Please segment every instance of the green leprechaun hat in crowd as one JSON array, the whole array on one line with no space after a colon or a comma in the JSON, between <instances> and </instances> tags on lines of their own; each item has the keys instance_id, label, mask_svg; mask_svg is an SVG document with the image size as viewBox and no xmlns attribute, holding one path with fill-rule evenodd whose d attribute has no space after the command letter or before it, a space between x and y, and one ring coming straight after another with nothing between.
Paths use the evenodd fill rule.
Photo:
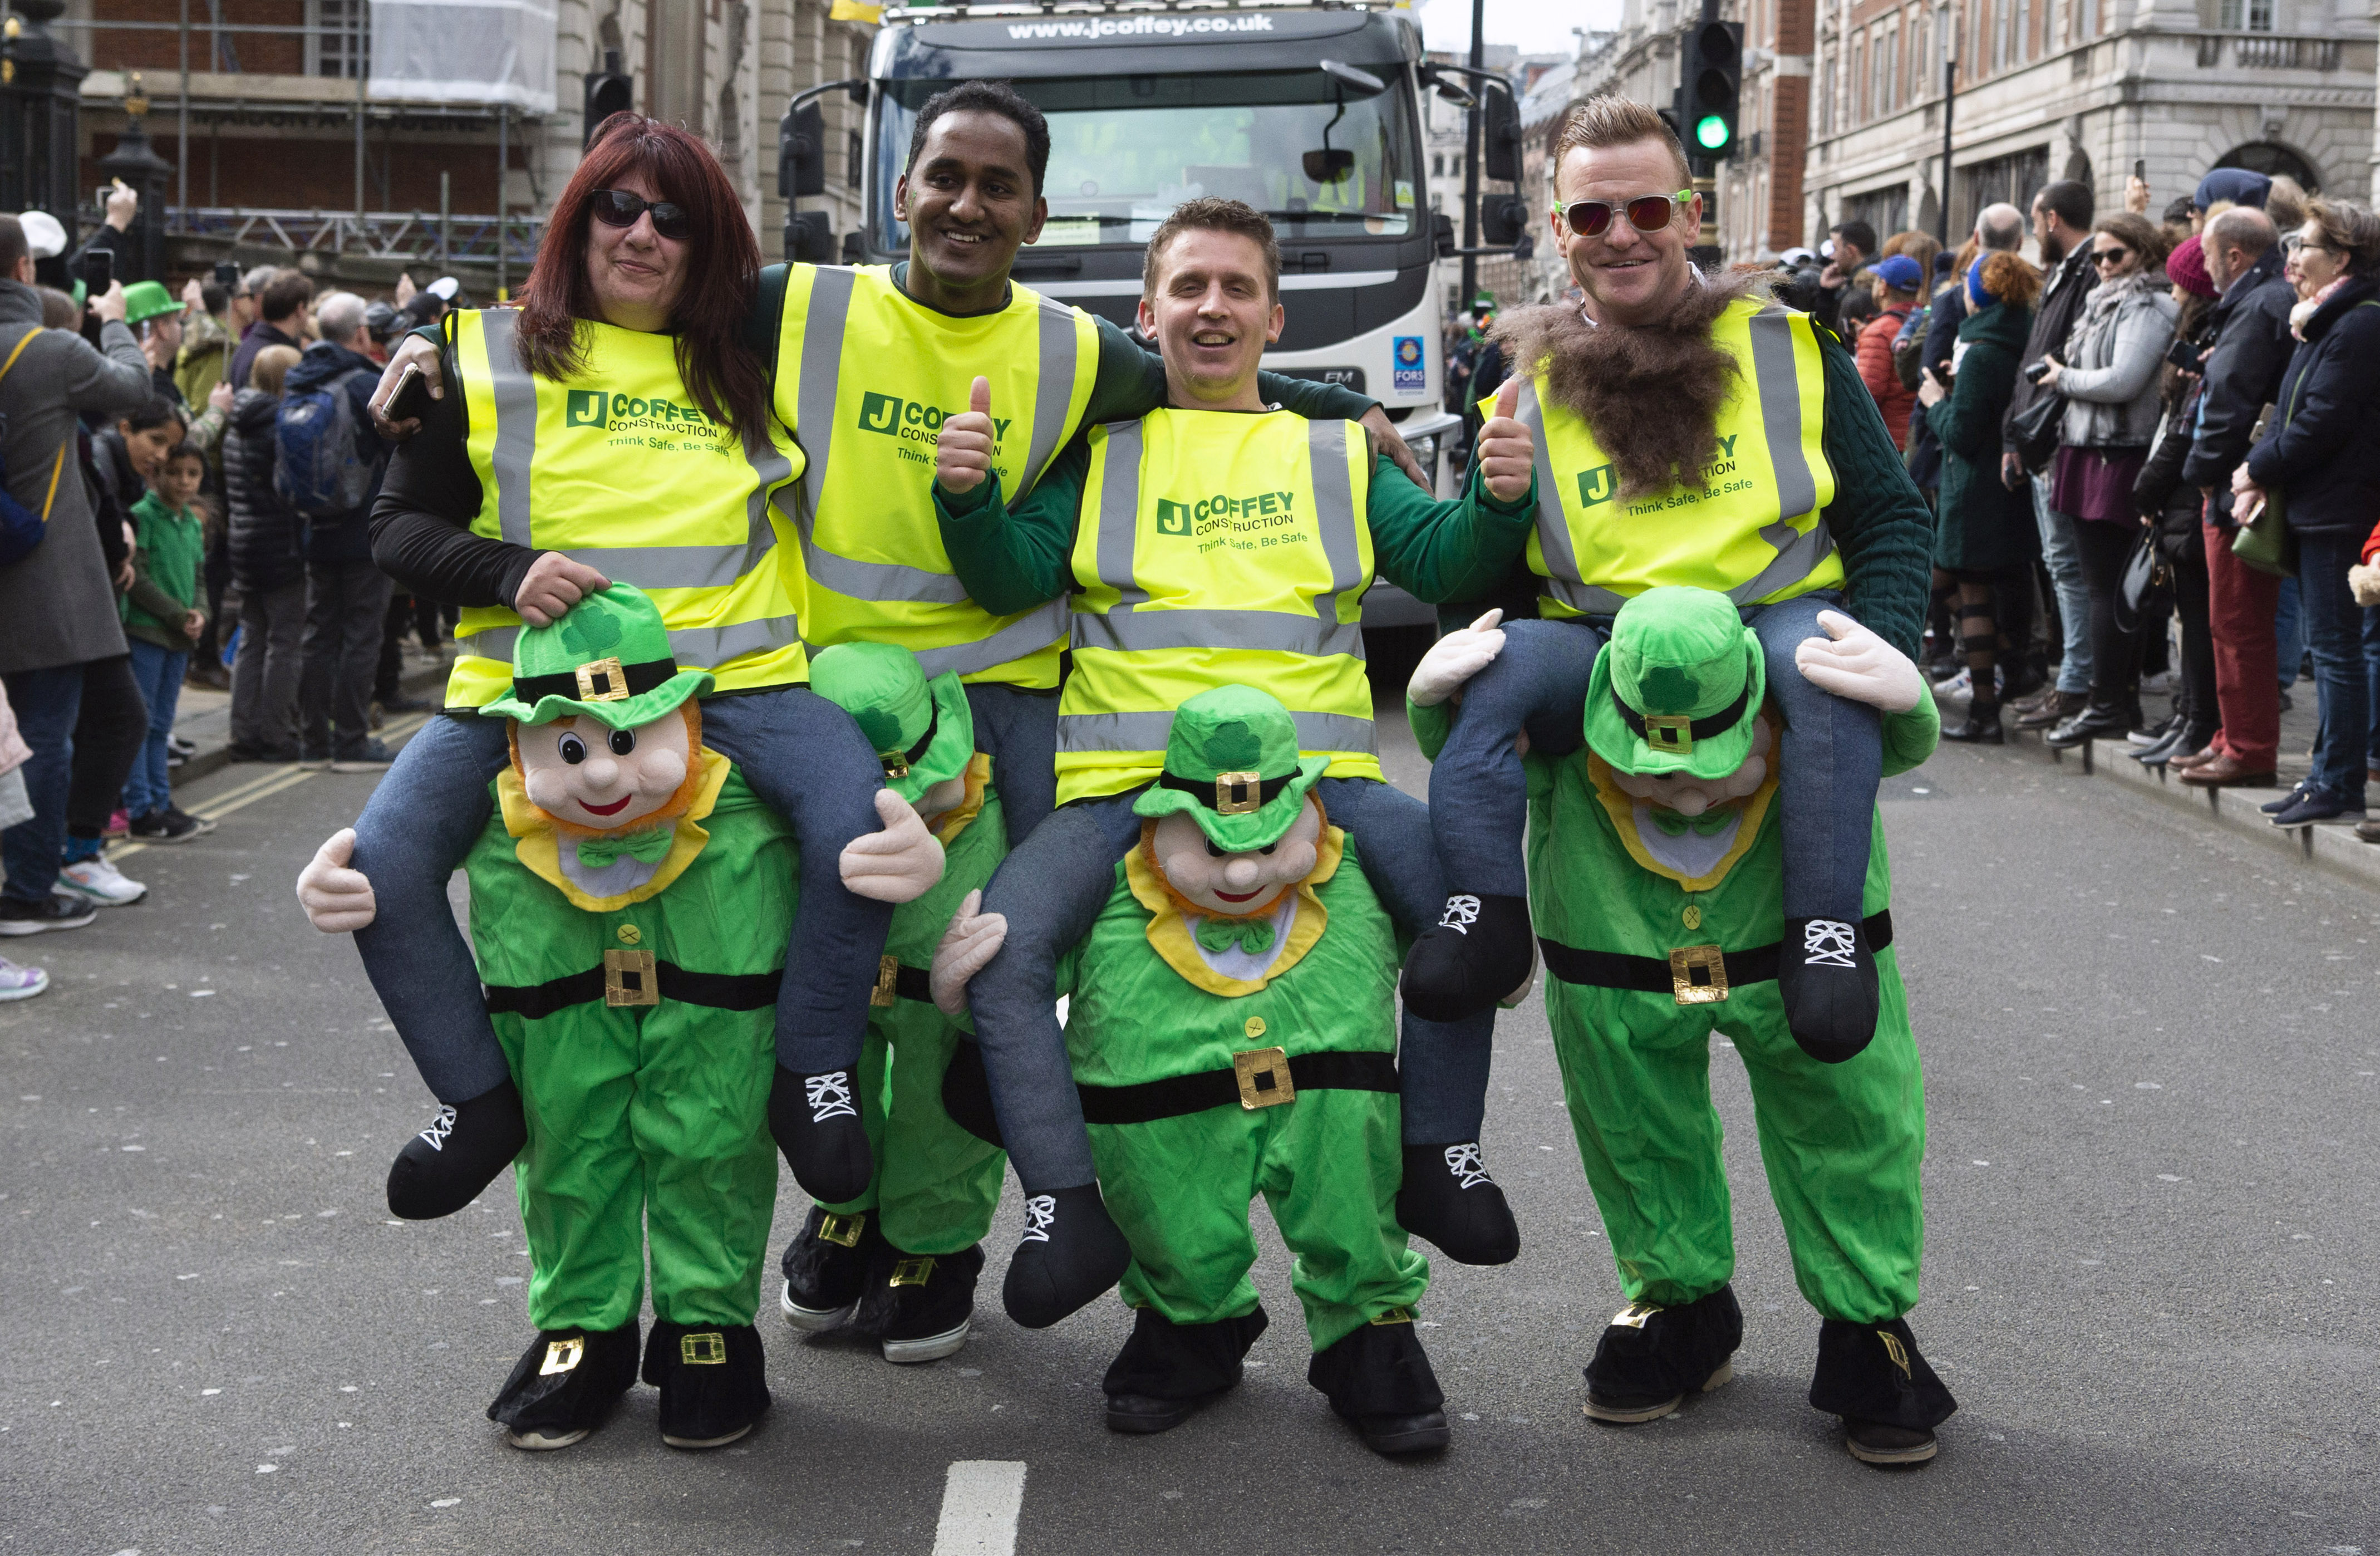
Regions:
<instances>
[{"instance_id":1,"label":"green leprechaun hat in crowd","mask_svg":"<svg viewBox=\"0 0 2380 1556\"><path fill-rule=\"evenodd\" d=\"M829 647L813 657L810 667L812 691L843 708L853 717L882 764L887 785L914 806L931 786L965 773L975 753L971 708L956 671L928 680L911 650L893 644L854 642Z\"/></svg>"},{"instance_id":2,"label":"green leprechaun hat in crowd","mask_svg":"<svg viewBox=\"0 0 2380 1556\"><path fill-rule=\"evenodd\" d=\"M710 688L713 678L706 670L678 670L659 610L642 591L616 582L581 600L554 623L543 627L524 627L518 635L510 695L480 709L481 716L509 718L535 726L570 716L588 716L616 731L650 723Z\"/></svg>"},{"instance_id":3,"label":"green leprechaun hat in crowd","mask_svg":"<svg viewBox=\"0 0 2380 1556\"><path fill-rule=\"evenodd\" d=\"M1756 635L1742 624L1736 606L1722 593L1694 588L1663 586L1627 600L1614 620L1610 639L1596 659L1585 708L1585 737L1594 751L1619 771L1655 777L1682 772L1708 781L1725 777L1740 766L1751 747L1755 717L1765 698L1765 661Z\"/></svg>"},{"instance_id":4,"label":"green leprechaun hat in crowd","mask_svg":"<svg viewBox=\"0 0 2380 1556\"><path fill-rule=\"evenodd\" d=\"M1306 792L1329 766L1329 758L1301 758L1294 721L1281 701L1256 688L1234 685L1213 688L1184 702L1172 717L1162 775L1135 802L1135 813L1152 820L1178 811L1189 812L1214 845L1233 853L1259 849L1277 842L1297 819Z\"/></svg>"}]
</instances>

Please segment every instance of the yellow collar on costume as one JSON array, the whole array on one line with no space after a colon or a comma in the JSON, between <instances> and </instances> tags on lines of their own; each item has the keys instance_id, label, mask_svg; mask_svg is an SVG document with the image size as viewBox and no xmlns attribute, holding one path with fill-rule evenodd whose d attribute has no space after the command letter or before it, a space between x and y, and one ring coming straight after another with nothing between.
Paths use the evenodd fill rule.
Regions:
<instances>
[{"instance_id":1,"label":"yellow collar on costume","mask_svg":"<svg viewBox=\"0 0 2380 1556\"><path fill-rule=\"evenodd\" d=\"M990 771L990 759L988 753L978 751L974 754L963 775L965 784L965 796L960 804L932 821L931 828L937 839L947 848L954 844L958 835L979 815L986 799Z\"/></svg>"},{"instance_id":2,"label":"yellow collar on costume","mask_svg":"<svg viewBox=\"0 0 2380 1556\"><path fill-rule=\"evenodd\" d=\"M1279 939L1279 952L1258 979L1233 979L1212 968L1199 952L1194 921L1208 917L1184 911L1172 896L1137 843L1126 857L1126 881L1137 902L1152 915L1146 932L1151 947L1173 971L1199 989L1227 998L1255 993L1295 966L1316 945L1327 928L1328 914L1315 889L1333 876L1342 860L1344 833L1338 827L1326 824L1318 841L1317 867L1293 888L1298 906L1290 930Z\"/></svg>"},{"instance_id":3,"label":"yellow collar on costume","mask_svg":"<svg viewBox=\"0 0 2380 1556\"><path fill-rule=\"evenodd\" d=\"M516 855L523 866L561 892L576 907L593 912L612 912L652 897L668 887L698 857L710 834L698 823L710 814L733 765L723 754L705 748L698 752L701 767L697 792L686 811L675 819L671 850L651 876L639 886L615 896L591 897L565 875L559 857L564 839L552 818L527 796L516 770L508 766L498 777L498 796L506 830L516 840Z\"/></svg>"},{"instance_id":4,"label":"yellow collar on costume","mask_svg":"<svg viewBox=\"0 0 2380 1556\"><path fill-rule=\"evenodd\" d=\"M1609 765L1590 750L1584 754L1595 793L1609 816L1615 832L1633 860L1645 870L1677 882L1687 893L1713 890L1753 846L1779 785L1774 760L1760 787L1738 803L1742 818L1724 853L1701 874L1692 876L1659 858L1645 833L1650 808L1618 786Z\"/></svg>"}]
</instances>

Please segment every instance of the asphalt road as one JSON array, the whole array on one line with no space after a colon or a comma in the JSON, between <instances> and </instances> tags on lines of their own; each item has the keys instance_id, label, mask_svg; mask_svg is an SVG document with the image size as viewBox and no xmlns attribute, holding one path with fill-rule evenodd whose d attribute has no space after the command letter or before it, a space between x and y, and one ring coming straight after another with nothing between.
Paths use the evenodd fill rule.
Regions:
<instances>
[{"instance_id":1,"label":"asphalt road","mask_svg":"<svg viewBox=\"0 0 2380 1556\"><path fill-rule=\"evenodd\" d=\"M1009 1324L993 1296L1016 1223L1014 1194L993 1241L978 1336L949 1361L900 1370L850 1343L800 1341L763 1316L776 1410L747 1443L707 1456L664 1450L646 1389L589 1442L562 1454L511 1452L480 1413L525 1343L526 1250L507 1182L449 1221L393 1224L380 1200L389 1158L432 1110L345 943L304 925L290 883L317 842L358 808L373 779L323 774L253 790L261 770L239 767L198 787L197 803L245 798L211 838L125 859L152 895L83 930L6 943L57 978L50 994L0 1008L0 1551L51 1553L881 1550L984 1550L943 1507L951 1465L1023 1465L1016 1552L2370 1551L2380 1556L2380 1225L2374 1213L2380 1089L2380 900L2016 753L1952 749L1887 788L1900 894L1894 912L1929 1079L1928 1261L1914 1332L1961 1402L1933 1465L1887 1474L1856 1465L1804 1398L1818 1325L1796 1294L1754 1151L1742 1069L1715 1046L1715 1086L1738 1191L1744 1342L1734 1382L1664 1423L1622 1431L1585 1420L1580 1369L1620 1296L1568 1131L1542 1012L1515 1013L1501 1030L1488 1153L1523 1217L1524 1253L1501 1270L1437 1264L1423 1317L1457 1436L1439 1460L1392 1465L1366 1453L1309 1388L1285 1258L1269 1234L1257 1278L1275 1319L1238 1394L1170 1436L1124 1440L1103 1430L1098 1380L1127 1328L1111 1301L1038 1335ZM1017 1472L965 1469L955 1482L1010 1486ZM787 1179L779 1237L802 1210Z\"/></svg>"}]
</instances>

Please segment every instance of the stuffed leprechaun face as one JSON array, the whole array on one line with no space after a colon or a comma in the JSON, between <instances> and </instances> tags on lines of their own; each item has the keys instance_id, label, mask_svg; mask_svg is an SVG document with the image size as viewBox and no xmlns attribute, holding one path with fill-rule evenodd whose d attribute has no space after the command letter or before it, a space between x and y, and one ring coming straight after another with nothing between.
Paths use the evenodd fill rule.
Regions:
<instances>
[{"instance_id":1,"label":"stuffed leprechaun face","mask_svg":"<svg viewBox=\"0 0 2380 1556\"><path fill-rule=\"evenodd\" d=\"M680 708L673 708L665 715L641 725L613 730L588 717L565 717L541 725L513 723L524 787L532 803L558 820L594 831L619 831L635 825L665 807L686 781L692 764L693 738L688 718Z\"/></svg>"},{"instance_id":2,"label":"stuffed leprechaun face","mask_svg":"<svg viewBox=\"0 0 2380 1556\"><path fill-rule=\"evenodd\" d=\"M1701 815L1713 807L1749 796L1758 789L1767 774L1767 756L1772 748L1773 732L1767 712L1755 716L1753 737L1745 758L1732 772L1717 779L1703 779L1684 771L1662 775L1635 774L1612 768L1613 783L1626 795L1647 801L1654 808L1690 817Z\"/></svg>"},{"instance_id":3,"label":"stuffed leprechaun face","mask_svg":"<svg viewBox=\"0 0 2380 1556\"><path fill-rule=\"evenodd\" d=\"M1227 917L1243 917L1268 910L1317 867L1323 819L1316 802L1308 796L1296 819L1271 846L1229 854L1212 843L1189 813L1177 810L1156 821L1152 850L1168 884L1184 900L1204 912Z\"/></svg>"}]
</instances>

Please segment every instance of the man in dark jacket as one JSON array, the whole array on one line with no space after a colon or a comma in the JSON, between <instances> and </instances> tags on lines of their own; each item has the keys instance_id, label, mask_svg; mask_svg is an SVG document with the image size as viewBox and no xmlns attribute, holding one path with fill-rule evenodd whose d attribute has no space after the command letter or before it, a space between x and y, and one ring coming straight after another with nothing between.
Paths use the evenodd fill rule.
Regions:
<instances>
[{"instance_id":1,"label":"man in dark jacket","mask_svg":"<svg viewBox=\"0 0 2380 1556\"><path fill-rule=\"evenodd\" d=\"M2231 477L2249 449L2262 408L2276 396L2295 345L2288 324L2295 297L2270 218L2254 208L2240 207L2217 214L2201 236L2210 278L2222 291L2209 317L2215 336L2204 367L2195 434L2180 479L2207 498L2205 536L2220 734L2180 771L2185 783L2209 787L2271 784L2277 752L2278 687L2275 617L2280 580L2239 562L2232 553Z\"/></svg>"},{"instance_id":2,"label":"man in dark jacket","mask_svg":"<svg viewBox=\"0 0 2380 1556\"><path fill-rule=\"evenodd\" d=\"M236 761L291 761L298 759L298 699L306 610L305 524L274 487L275 429L282 384L292 365L284 354L251 366L250 386L237 392L223 442L224 478L228 513L226 544L233 578L239 590L241 641L232 677L230 756Z\"/></svg>"},{"instance_id":3,"label":"man in dark jacket","mask_svg":"<svg viewBox=\"0 0 2380 1556\"><path fill-rule=\"evenodd\" d=\"M394 586L370 559L369 516L388 452L372 427L368 403L380 370L366 352L370 340L363 298L342 291L322 299L315 313L322 339L309 348L285 382L284 417L297 397L328 387L351 401L359 453L373 468L372 484L359 505L338 515L309 515L305 544L307 612L300 693L302 760L325 763L334 772L375 771L393 760L387 749L369 734L369 709L383 621Z\"/></svg>"},{"instance_id":4,"label":"man in dark jacket","mask_svg":"<svg viewBox=\"0 0 2380 1556\"><path fill-rule=\"evenodd\" d=\"M2060 354L2097 278L2090 249L2095 199L2088 184L2065 179L2044 187L2032 202L2032 222L2046 277L2004 427L2010 427L2041 394L2029 371L2046 356ZM2045 728L2081 711L2087 704L2092 668L2087 629L2089 602L2071 517L2049 506L2050 478L2046 470L2030 477L2042 542L2043 563L2050 577L2060 622L2062 650L2055 687L2045 691L2036 706L2019 711L2019 728ZM2001 476L2011 491L2028 477L2010 440L2004 444Z\"/></svg>"},{"instance_id":5,"label":"man in dark jacket","mask_svg":"<svg viewBox=\"0 0 2380 1556\"><path fill-rule=\"evenodd\" d=\"M275 273L258 296L260 320L244 334L231 359L229 378L236 391L248 386L255 354L270 345L286 345L304 351L307 344L303 338L307 308L312 297L312 283L302 272L285 268Z\"/></svg>"}]
</instances>

